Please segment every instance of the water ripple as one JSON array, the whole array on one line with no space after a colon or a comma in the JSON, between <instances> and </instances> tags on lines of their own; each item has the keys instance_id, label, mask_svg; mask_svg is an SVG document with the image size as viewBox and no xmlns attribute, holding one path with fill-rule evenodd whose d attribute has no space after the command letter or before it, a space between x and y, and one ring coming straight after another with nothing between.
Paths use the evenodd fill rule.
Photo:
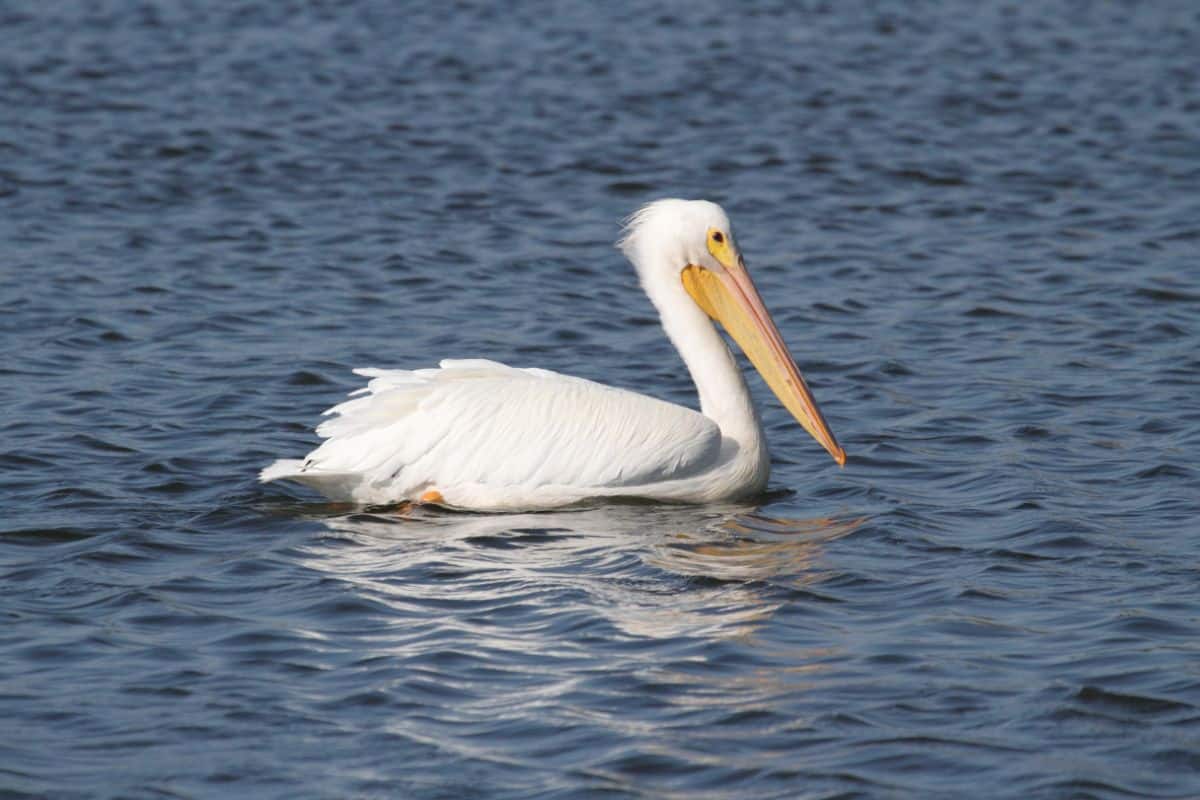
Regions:
<instances>
[{"instance_id":1,"label":"water ripple","mask_svg":"<svg viewBox=\"0 0 1200 800\"><path fill-rule=\"evenodd\" d=\"M0 743L0 785L13 797L155 796L654 797L1191 797L1200 795L1197 656L1198 370L1196 11L1189 3L921 8L832 5L598 5L563 13L516 4L406 8L362 0L337 6L69 3L0 11L0 232L10 246L0 273L0 574L1 712L21 734ZM290 487L259 488L252 476L274 456L305 451L320 411L358 385L350 368L480 356L555 369L693 404L694 390L612 242L624 214L660 195L708 196L727 205L760 287L851 459L838 471L754 381L773 451L772 490L753 504L695 509L631 504L502 517L330 506Z\"/></svg>"}]
</instances>

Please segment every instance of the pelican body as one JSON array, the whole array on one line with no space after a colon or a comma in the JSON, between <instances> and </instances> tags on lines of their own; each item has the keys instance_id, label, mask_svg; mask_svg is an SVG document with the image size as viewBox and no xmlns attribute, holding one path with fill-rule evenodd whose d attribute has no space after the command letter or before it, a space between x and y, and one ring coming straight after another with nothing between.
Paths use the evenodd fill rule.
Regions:
<instances>
[{"instance_id":1,"label":"pelican body","mask_svg":"<svg viewBox=\"0 0 1200 800\"><path fill-rule=\"evenodd\" d=\"M619 245L637 270L642 286L661 316L663 328L686 364L699 394L700 412L631 391L541 369L522 369L487 360L444 360L438 368L415 370L358 369L369 384L324 413L329 417L315 431L325 441L303 459L281 459L260 472L262 482L285 479L311 487L333 500L367 504L427 502L454 508L488 511L536 510L566 506L591 499L624 497L683 503L726 501L759 494L768 482L770 461L761 422L737 363L713 322L721 323L792 415L842 465L846 456L825 421L746 270L725 211L712 202L663 199L644 206L629 219Z\"/></svg>"}]
</instances>

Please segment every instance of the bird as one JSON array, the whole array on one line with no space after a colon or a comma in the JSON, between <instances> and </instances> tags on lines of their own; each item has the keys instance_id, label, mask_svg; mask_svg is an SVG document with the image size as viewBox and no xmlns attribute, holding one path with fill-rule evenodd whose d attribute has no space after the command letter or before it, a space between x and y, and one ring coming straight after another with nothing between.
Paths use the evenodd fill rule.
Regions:
<instances>
[{"instance_id":1,"label":"bird","mask_svg":"<svg viewBox=\"0 0 1200 800\"><path fill-rule=\"evenodd\" d=\"M353 370L369 382L329 410L315 432L324 441L303 459L279 459L259 472L261 482L286 480L310 487L334 501L364 505L427 504L454 510L489 512L535 511L615 499L638 499L668 503L711 503L744 500L764 492L770 474L770 458L760 417L734 355L714 323L719 323L750 360L779 401L841 467L847 456L831 431L750 277L726 212L713 201L666 198L645 204L627 219L618 246L634 266L643 289L660 315L662 327L687 367L698 394L699 411L643 394L540 368L517 368L486 359L442 360L438 367L412 370L368 368Z\"/></svg>"}]
</instances>

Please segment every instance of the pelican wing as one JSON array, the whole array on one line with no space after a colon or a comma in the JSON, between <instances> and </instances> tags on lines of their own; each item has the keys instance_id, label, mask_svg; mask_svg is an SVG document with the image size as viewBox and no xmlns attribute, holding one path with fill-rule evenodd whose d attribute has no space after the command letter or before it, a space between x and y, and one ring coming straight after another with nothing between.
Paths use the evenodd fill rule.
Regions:
<instances>
[{"instance_id":1,"label":"pelican wing","mask_svg":"<svg viewBox=\"0 0 1200 800\"><path fill-rule=\"evenodd\" d=\"M700 472L718 459L722 439L717 424L698 412L643 395L540 369L519 369L486 360L446 360L438 368L413 371L362 369L355 372L371 379L368 385L331 410L316 432L327 440L304 460L283 460L262 471L262 480L285 478L309 485L333 498L361 502L392 502L418 498L423 491L437 491L452 505L499 508L526 504L534 492L540 502L569 502L591 494L621 494L622 489L675 480Z\"/></svg>"}]
</instances>

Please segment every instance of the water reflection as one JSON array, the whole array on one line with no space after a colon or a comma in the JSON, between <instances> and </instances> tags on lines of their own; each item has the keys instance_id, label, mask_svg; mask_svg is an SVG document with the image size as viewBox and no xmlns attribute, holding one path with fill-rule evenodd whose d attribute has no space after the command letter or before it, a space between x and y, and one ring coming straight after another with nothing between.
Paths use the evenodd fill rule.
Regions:
<instances>
[{"instance_id":1,"label":"water reflection","mask_svg":"<svg viewBox=\"0 0 1200 800\"><path fill-rule=\"evenodd\" d=\"M306 548L306 566L338 575L373 597L411 611L413 603L457 607L474 614L486 613L524 625L577 613L593 618L598 614L627 637L660 639L678 637L726 638L747 636L771 617L784 601L776 587L795 588L823 579L822 554L825 544L857 529L862 519L782 519L759 514L753 506L687 507L615 504L569 511L504 515L461 514L421 508L404 513L386 510L322 518L331 535ZM555 608L543 607L546 596L560 597ZM562 597L577 598L564 605Z\"/></svg>"},{"instance_id":2,"label":"water reflection","mask_svg":"<svg viewBox=\"0 0 1200 800\"><path fill-rule=\"evenodd\" d=\"M775 518L755 513L731 515L716 526L700 532L680 531L671 540L657 545L647 562L676 573L728 581L757 581L779 578L807 585L822 577L819 558L824 544L851 533L862 524L863 518L838 519L827 517L804 519Z\"/></svg>"}]
</instances>

